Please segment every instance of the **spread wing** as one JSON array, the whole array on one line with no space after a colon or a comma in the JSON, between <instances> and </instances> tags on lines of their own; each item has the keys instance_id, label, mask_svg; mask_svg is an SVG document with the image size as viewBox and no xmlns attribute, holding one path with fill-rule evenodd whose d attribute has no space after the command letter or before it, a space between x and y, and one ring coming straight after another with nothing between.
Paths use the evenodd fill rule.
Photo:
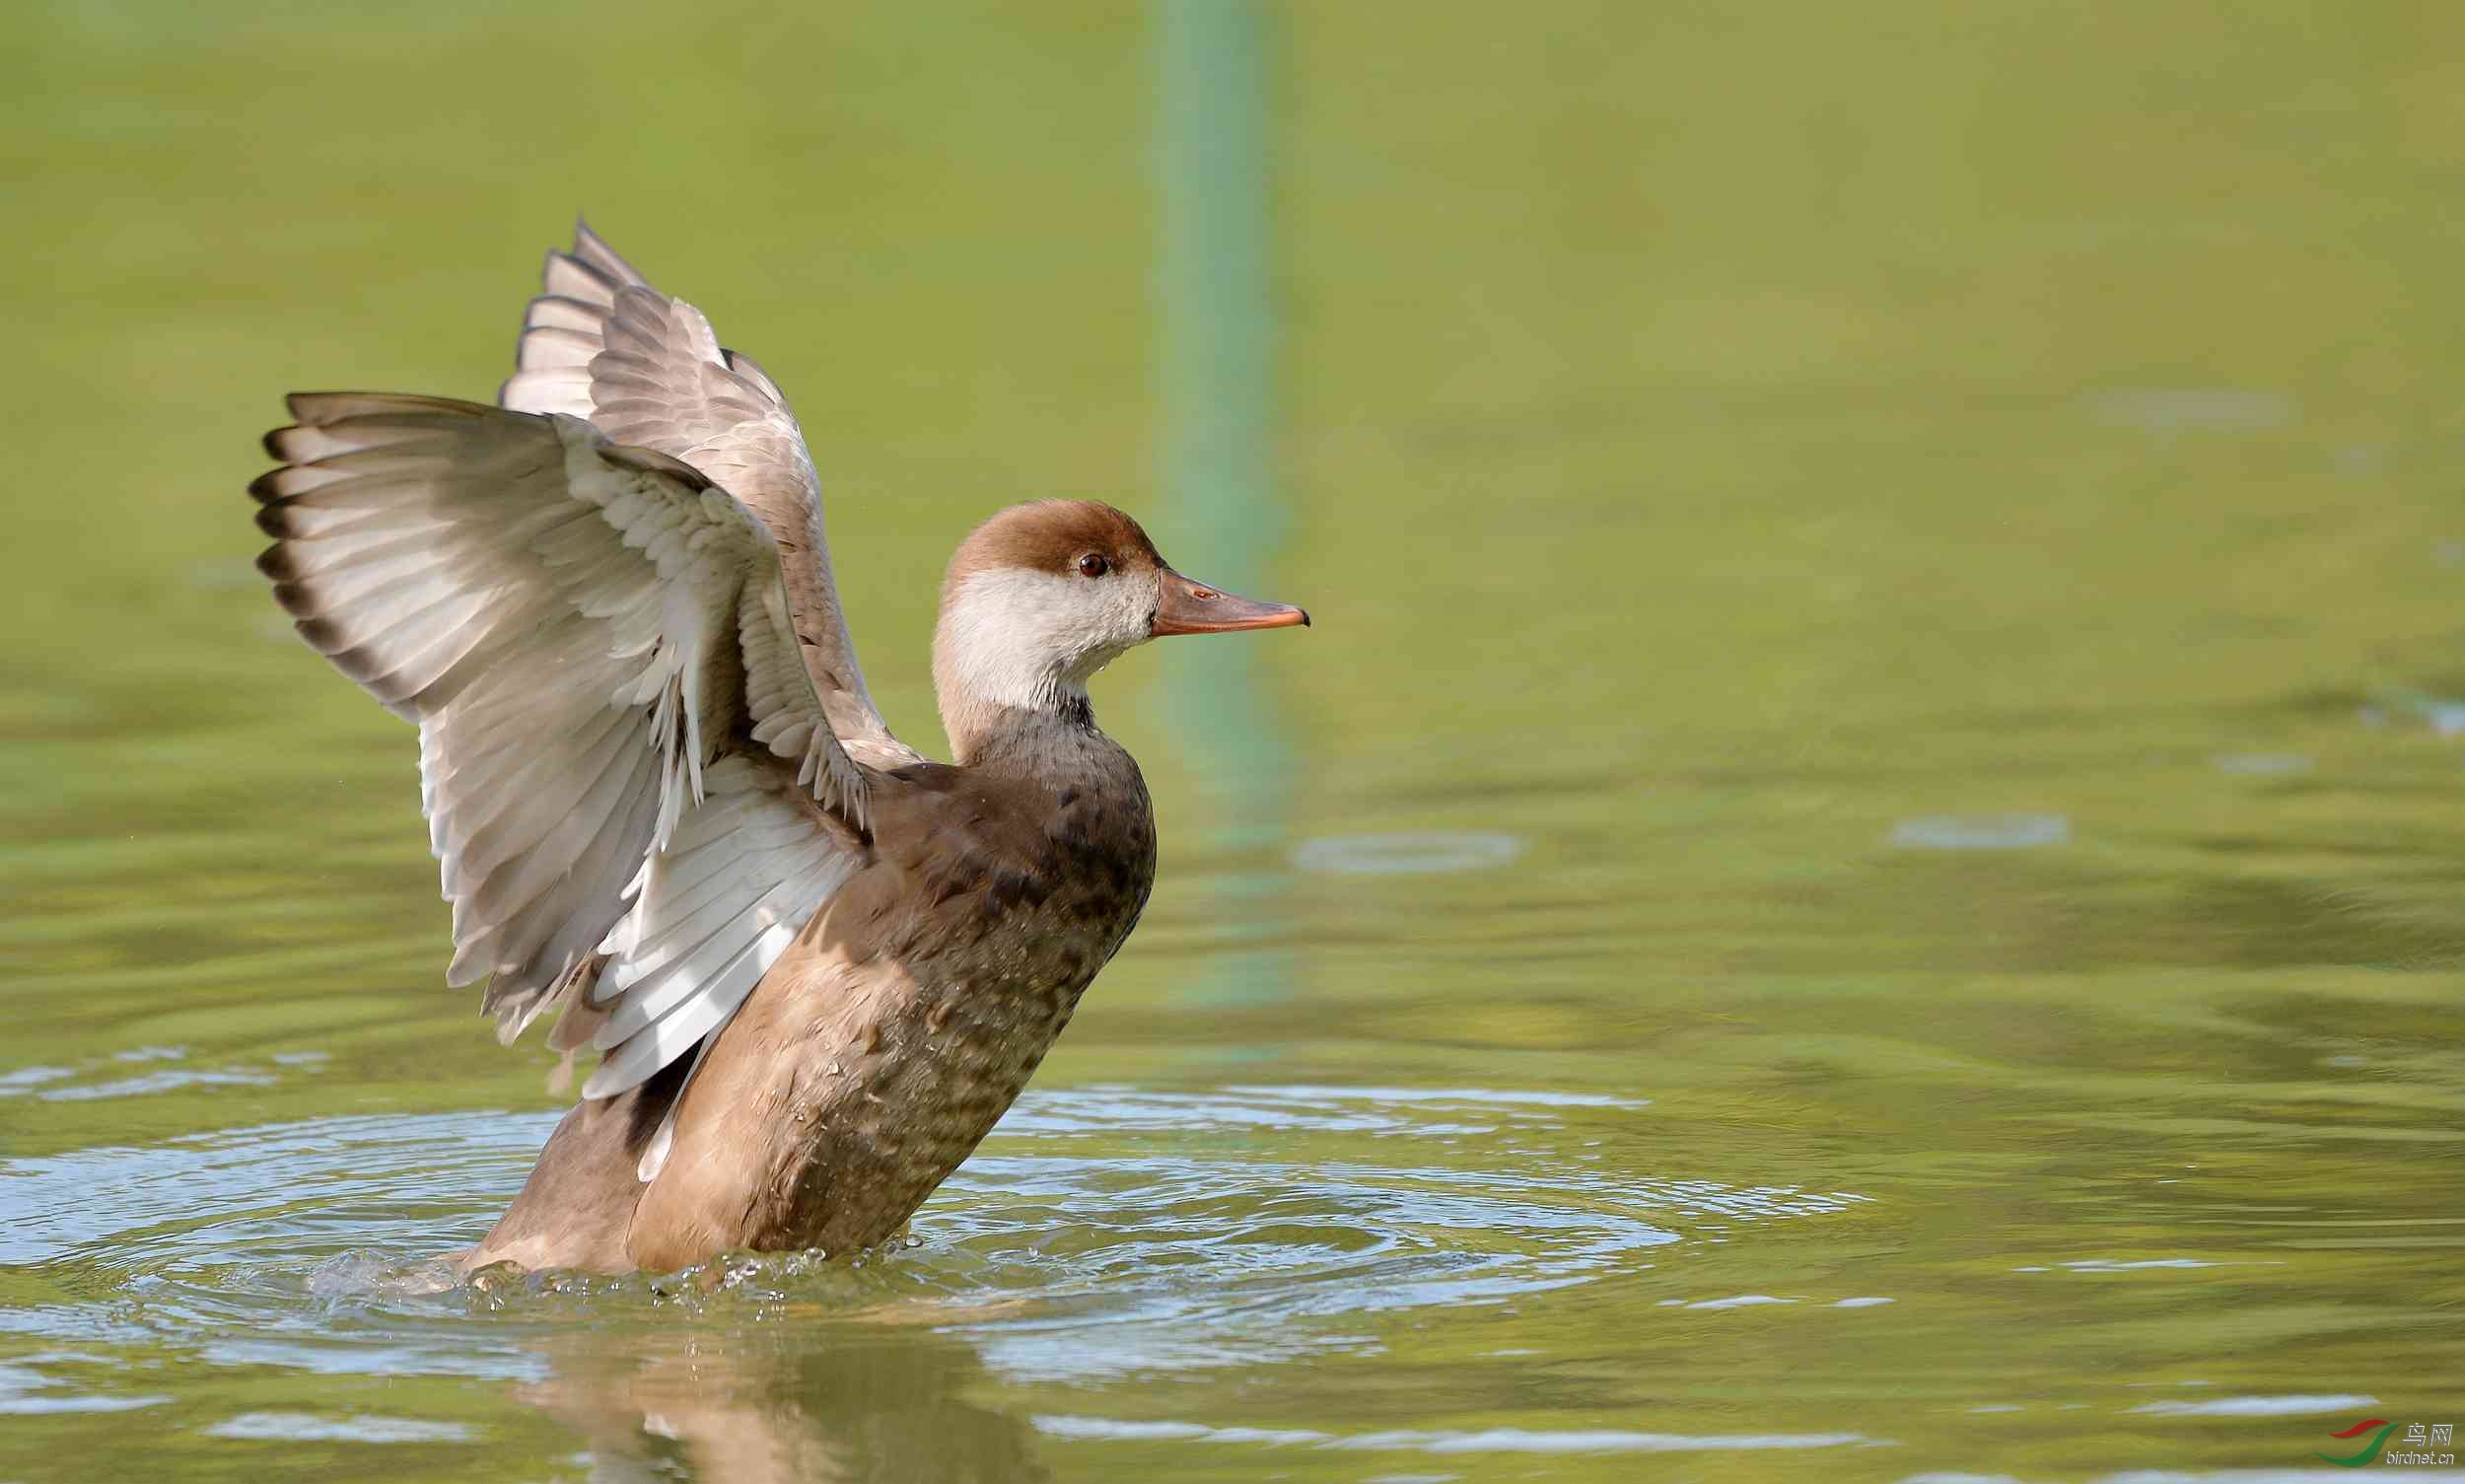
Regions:
<instances>
[{"instance_id":1,"label":"spread wing","mask_svg":"<svg viewBox=\"0 0 2465 1484\"><path fill-rule=\"evenodd\" d=\"M296 422L265 440L283 465L255 481L259 525L277 539L258 562L307 642L420 732L423 803L453 918L452 984L493 975L484 1000L506 1039L588 984L591 1012L569 1022L607 1054L583 1095L613 1095L689 1052L723 1025L816 909L866 860L869 776L836 741L800 655L776 543L761 523L704 473L659 452L617 446L583 421L418 396L330 392L290 398Z\"/></svg>"},{"instance_id":2,"label":"spread wing","mask_svg":"<svg viewBox=\"0 0 2465 1484\"><path fill-rule=\"evenodd\" d=\"M700 311L661 293L580 222L572 250L547 254L542 294L530 302L518 347L518 373L504 384L499 399L505 408L582 417L619 444L645 448L678 459L724 486L768 529L780 551L793 624L832 732L868 762L886 767L923 759L892 737L870 696L836 598L821 512L818 480L799 427L776 385L750 360L721 346Z\"/></svg>"}]
</instances>

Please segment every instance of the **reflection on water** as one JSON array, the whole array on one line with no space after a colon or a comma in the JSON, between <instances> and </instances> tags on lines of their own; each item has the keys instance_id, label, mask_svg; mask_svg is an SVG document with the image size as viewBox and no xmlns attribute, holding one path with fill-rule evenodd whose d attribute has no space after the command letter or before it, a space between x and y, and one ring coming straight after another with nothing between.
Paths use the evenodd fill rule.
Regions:
<instances>
[{"instance_id":1,"label":"reflection on water","mask_svg":"<svg viewBox=\"0 0 2465 1484\"><path fill-rule=\"evenodd\" d=\"M2163 433L2184 430L2239 431L2269 427L2291 419L2295 410L2289 398L2280 393L2226 389L2139 389L2101 392L2091 398L2091 406L2099 417Z\"/></svg>"},{"instance_id":2,"label":"reflection on water","mask_svg":"<svg viewBox=\"0 0 2465 1484\"><path fill-rule=\"evenodd\" d=\"M826 1345L795 1332L800 1315L784 1308L765 1326L660 1331L617 1353L582 1330L568 1330L541 1342L552 1378L518 1388L519 1400L543 1410L573 1432L587 1450L593 1481L632 1481L681 1477L762 1484L870 1480L1029 1481L1049 1478L1031 1425L966 1397L986 1384L981 1363L967 1343L923 1330L914 1317L883 1316L879 1335L865 1333L862 1320L837 1326Z\"/></svg>"},{"instance_id":3,"label":"reflection on water","mask_svg":"<svg viewBox=\"0 0 2465 1484\"><path fill-rule=\"evenodd\" d=\"M1444 1455L1635 1453L1640 1452L1730 1452L1832 1448L1877 1442L1855 1434L1694 1436L1604 1430L1553 1433L1505 1428L1468 1432L1391 1431L1338 1436L1306 1430L1213 1428L1193 1424L1117 1422L1087 1417L1038 1417L1035 1426L1054 1436L1086 1440L1206 1442L1276 1448L1293 1446L1353 1450L1414 1452Z\"/></svg>"},{"instance_id":4,"label":"reflection on water","mask_svg":"<svg viewBox=\"0 0 2465 1484\"><path fill-rule=\"evenodd\" d=\"M1163 0L1156 7L1152 42L1157 108L1154 177L1159 206L1155 251L1160 405L1159 526L1169 549L1203 551L1208 580L1242 594L1269 598L1287 514L1276 476L1275 301L1268 273L1273 236L1268 129L1269 52L1261 9L1196 0ZM1294 756L1282 720L1283 701L1262 681L1255 644L1215 640L1177 645L1157 707L1209 813L1180 825L1225 851L1259 854L1260 864L1211 873L1212 916L1222 927L1223 949L1174 992L1178 1002L1198 1006L1267 1004L1289 998L1295 989L1287 911L1288 874L1269 863L1287 828ZM1322 599L1297 594L1285 600L1326 611Z\"/></svg>"},{"instance_id":5,"label":"reflection on water","mask_svg":"<svg viewBox=\"0 0 2465 1484\"><path fill-rule=\"evenodd\" d=\"M2347 1478L2315 1455L2361 1418L2459 1422L2465 962L2465 443L2458 439L2453 101L2465 91L2433 9L1921 6L1165 7L1182 31L933 8L343 8L317 27L231 7L21 6L0 88L21 150L10 204L38 229L0 240L18 419L12 540L0 550L0 1479L1220 1478L1382 1482ZM463 1284L439 1260L475 1240L549 1127L548 1060L501 1051L439 980L446 932L416 806L415 742L303 651L251 577L241 494L275 392L310 382L483 393L534 251L583 207L795 396L830 491L831 543L870 677L901 735L932 748L924 639L941 563L957 533L1021 496L1093 493L1137 511L1196 573L1308 604L1310 632L1156 647L1096 686L1105 724L1143 760L1163 823L1157 895L1031 1095L919 1218L910 1243L860 1266L734 1260L682 1275ZM610 115L611 72L541 66L542 37L582 35L621 68L627 134L571 126Z\"/></svg>"},{"instance_id":6,"label":"reflection on water","mask_svg":"<svg viewBox=\"0 0 2465 1484\"><path fill-rule=\"evenodd\" d=\"M2285 776L2308 771L2313 760L2298 753L2219 753L2211 760L2219 771L2256 776Z\"/></svg>"},{"instance_id":7,"label":"reflection on water","mask_svg":"<svg viewBox=\"0 0 2465 1484\"><path fill-rule=\"evenodd\" d=\"M1901 846L1950 850L2015 849L2064 844L2070 837L2070 821L2062 815L2031 813L1984 815L1932 815L1900 821L1892 830L1891 843Z\"/></svg>"},{"instance_id":8,"label":"reflection on water","mask_svg":"<svg viewBox=\"0 0 2465 1484\"><path fill-rule=\"evenodd\" d=\"M358 1415L338 1420L298 1413L246 1413L205 1430L207 1437L274 1442L379 1444L417 1442L466 1442L475 1439L474 1430L459 1424Z\"/></svg>"},{"instance_id":9,"label":"reflection on water","mask_svg":"<svg viewBox=\"0 0 2465 1484\"><path fill-rule=\"evenodd\" d=\"M1411 832L1324 837L1305 840L1292 852L1295 865L1304 870L1361 874L1411 874L1481 869L1508 865L1523 852L1523 842L1513 835L1477 832Z\"/></svg>"}]
</instances>

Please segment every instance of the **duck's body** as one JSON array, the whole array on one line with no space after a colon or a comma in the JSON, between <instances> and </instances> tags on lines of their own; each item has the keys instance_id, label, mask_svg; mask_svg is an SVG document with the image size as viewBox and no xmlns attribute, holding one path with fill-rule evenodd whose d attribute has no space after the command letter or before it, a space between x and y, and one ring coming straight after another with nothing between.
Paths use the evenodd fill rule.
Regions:
<instances>
[{"instance_id":1,"label":"duck's body","mask_svg":"<svg viewBox=\"0 0 2465 1484\"><path fill-rule=\"evenodd\" d=\"M1154 878L1155 836L1147 792L1131 755L1091 726L1027 721L1016 745L970 767L921 763L887 775L875 817L878 851L769 971L680 1100L673 1148L653 1182L637 1177L641 1149L675 1095L671 1076L611 1099L581 1101L557 1128L523 1193L470 1261L667 1270L720 1249L863 1249L884 1240L975 1147L1022 1089L1093 978L1134 927Z\"/></svg>"},{"instance_id":2,"label":"duck's body","mask_svg":"<svg viewBox=\"0 0 2465 1484\"><path fill-rule=\"evenodd\" d=\"M341 394L293 398L300 425L268 437L286 466L258 483L262 526L281 538L262 563L311 643L421 729L425 795L456 919L458 983L493 970L488 1000L509 1037L541 1013L563 1009L552 1044L607 1052L506 1216L464 1262L613 1270L677 1267L729 1249L863 1249L890 1236L999 1120L1137 920L1153 881L1157 841L1148 792L1132 757L1096 728L1084 684L1095 669L1148 636L1306 623L1301 610L1228 598L1173 574L1126 515L1083 501L1016 507L978 529L951 564L936 640L935 677L956 761L925 762L880 725L840 622L802 441L766 378L711 341L698 314L656 293L586 231L572 256L550 256L547 365L531 365L539 308L505 411L424 398Z\"/></svg>"}]
</instances>

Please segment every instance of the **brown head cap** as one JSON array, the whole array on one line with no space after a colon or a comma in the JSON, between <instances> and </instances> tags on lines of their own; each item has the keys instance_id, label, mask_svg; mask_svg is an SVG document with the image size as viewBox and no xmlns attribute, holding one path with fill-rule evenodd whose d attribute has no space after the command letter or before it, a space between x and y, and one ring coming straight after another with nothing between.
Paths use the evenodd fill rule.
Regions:
<instances>
[{"instance_id":1,"label":"brown head cap","mask_svg":"<svg viewBox=\"0 0 2465 1484\"><path fill-rule=\"evenodd\" d=\"M1153 571L1166 566L1140 525L1124 512L1096 501L1053 499L1008 507L979 526L962 541L951 559L943 589L946 596L968 577L988 569L1015 568L1066 576L1082 575L1081 562L1089 556L1100 557L1110 571Z\"/></svg>"}]
</instances>

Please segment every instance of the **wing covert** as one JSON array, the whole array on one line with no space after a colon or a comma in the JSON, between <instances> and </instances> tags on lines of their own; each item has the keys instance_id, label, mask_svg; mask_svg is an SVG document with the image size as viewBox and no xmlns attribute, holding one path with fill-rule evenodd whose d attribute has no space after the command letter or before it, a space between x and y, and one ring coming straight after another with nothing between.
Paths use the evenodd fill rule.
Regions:
<instances>
[{"instance_id":1,"label":"wing covert","mask_svg":"<svg viewBox=\"0 0 2465 1484\"><path fill-rule=\"evenodd\" d=\"M821 512L819 482L799 426L774 382L748 359L720 345L707 319L691 305L661 293L584 224L578 223L572 249L548 253L541 295L531 301L518 347L518 369L499 393L508 409L562 413L587 419L618 444L647 448L682 460L724 486L761 521L779 546L791 623L804 644L803 658L833 734L887 764L922 760L890 734L867 688L835 593Z\"/></svg>"},{"instance_id":2,"label":"wing covert","mask_svg":"<svg viewBox=\"0 0 2465 1484\"><path fill-rule=\"evenodd\" d=\"M267 436L284 465L255 482L260 526L277 538L258 563L310 645L420 731L423 802L454 921L453 984L493 976L483 1002L508 1037L588 983L605 1060L585 1095L620 1093L700 1044L737 1007L810 915L866 857L867 775L836 742L803 666L775 545L762 524L702 472L658 451L621 448L571 416L523 414L436 398L336 392L292 397L296 425Z\"/></svg>"}]
</instances>

